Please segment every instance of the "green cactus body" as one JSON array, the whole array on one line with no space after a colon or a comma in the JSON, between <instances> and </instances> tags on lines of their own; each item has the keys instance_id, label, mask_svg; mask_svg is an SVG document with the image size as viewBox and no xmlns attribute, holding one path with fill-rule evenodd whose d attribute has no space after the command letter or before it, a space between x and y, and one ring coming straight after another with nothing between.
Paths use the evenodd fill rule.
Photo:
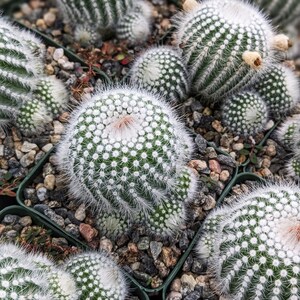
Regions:
<instances>
[{"instance_id":1,"label":"green cactus body","mask_svg":"<svg viewBox=\"0 0 300 300\"><path fill-rule=\"evenodd\" d=\"M254 86L256 91L264 100L269 108L271 113L277 116L283 115L293 108L299 100L300 98L299 84L298 80L292 71L288 68L282 65L276 65L268 71L258 80Z\"/></svg>"},{"instance_id":2,"label":"green cactus body","mask_svg":"<svg viewBox=\"0 0 300 300\"><path fill-rule=\"evenodd\" d=\"M252 135L258 132L263 130L267 122L268 118L268 111L265 103L259 95L255 93L249 92L243 92L234 95L230 98L225 101L222 111L222 118L225 125L229 127L230 130L239 135Z\"/></svg>"},{"instance_id":3,"label":"green cactus body","mask_svg":"<svg viewBox=\"0 0 300 300\"><path fill-rule=\"evenodd\" d=\"M158 205L164 200L174 185L178 170L185 165L192 153L192 143L190 138L174 115L170 107L156 96L136 89L119 88L97 93L92 99L81 106L70 121L70 125L65 138L59 146L58 155L59 163L70 179L69 188L71 193L78 199L87 203L97 210L108 212L119 212L123 215L133 215L141 211L149 211L153 205Z\"/></svg>"},{"instance_id":4,"label":"green cactus body","mask_svg":"<svg viewBox=\"0 0 300 300\"><path fill-rule=\"evenodd\" d=\"M126 298L127 294L127 288L125 278L120 269L112 259L107 254L99 252L88 252L86 253L76 255L68 260L65 265L66 270L70 272L70 274L74 276L78 290L80 295L79 300L122 300Z\"/></svg>"},{"instance_id":5,"label":"green cactus body","mask_svg":"<svg viewBox=\"0 0 300 300\"><path fill-rule=\"evenodd\" d=\"M299 154L295 154L287 163L287 167L288 175L291 177L293 177L293 179L298 180L300 179L300 156Z\"/></svg>"},{"instance_id":6,"label":"green cactus body","mask_svg":"<svg viewBox=\"0 0 300 300\"><path fill-rule=\"evenodd\" d=\"M224 217L217 221L217 228L213 231L208 231L207 236L208 240L212 235L213 250L208 262L208 266L214 277L220 293L227 299L244 299L275 300L286 299L295 300L299 298L300 273L299 237L300 215L300 189L296 186L281 184L275 184L258 188L247 195L241 195L231 207L225 206L218 211L220 216L224 210ZM196 249L201 253L206 246L202 239ZM211 218L215 219L214 213Z\"/></svg>"},{"instance_id":7,"label":"green cactus body","mask_svg":"<svg viewBox=\"0 0 300 300\"><path fill-rule=\"evenodd\" d=\"M276 134L278 138L279 141L288 149L294 148L293 147L297 133L300 129L300 115L294 115L294 116L285 120L277 131Z\"/></svg>"},{"instance_id":8,"label":"green cactus body","mask_svg":"<svg viewBox=\"0 0 300 300\"><path fill-rule=\"evenodd\" d=\"M273 34L272 29L268 22L260 12L250 5L241 1L231 0L218 0L216 1L206 1L199 3L198 7L186 13L183 17L179 17L178 25L177 40L178 46L182 49L183 57L192 78L192 86L195 91L208 99L218 100L224 96L237 91L244 87L255 79L257 75L264 71L273 60L273 54L272 45Z\"/></svg>"},{"instance_id":9,"label":"green cactus body","mask_svg":"<svg viewBox=\"0 0 300 300\"><path fill-rule=\"evenodd\" d=\"M268 14L271 20L274 25L284 27L288 25L298 17L300 12L300 2L297 0L291 0L287 1L281 0L252 0L253 4L255 4L266 13Z\"/></svg>"},{"instance_id":10,"label":"green cactus body","mask_svg":"<svg viewBox=\"0 0 300 300\"><path fill-rule=\"evenodd\" d=\"M189 83L187 71L182 61L181 55L175 50L170 47L159 47L147 50L144 54L139 57L132 67L131 76L131 80L132 84L141 86L143 88L151 92L159 93L165 97L169 101L177 101L184 100L187 96L189 89Z\"/></svg>"}]
</instances>

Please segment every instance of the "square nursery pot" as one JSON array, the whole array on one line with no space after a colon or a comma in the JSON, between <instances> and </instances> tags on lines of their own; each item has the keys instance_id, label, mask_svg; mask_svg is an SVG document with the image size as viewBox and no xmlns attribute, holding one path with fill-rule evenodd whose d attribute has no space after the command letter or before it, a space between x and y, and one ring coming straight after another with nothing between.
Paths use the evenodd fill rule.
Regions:
<instances>
[{"instance_id":1,"label":"square nursery pot","mask_svg":"<svg viewBox=\"0 0 300 300\"><path fill-rule=\"evenodd\" d=\"M14 206L7 207L0 211L0 223L6 215L16 215L22 217L26 216L30 216L34 225L37 225L50 231L51 236L56 237L62 237L66 239L71 246L76 246L76 247L84 250L88 250L87 246L77 241L55 226L49 222L48 222L36 214L36 213L22 207L14 205ZM141 300L149 300L148 295L144 291L140 289L139 285L136 283L134 279L132 280L130 276L129 276L124 272L127 277L128 277L128 281L130 285L130 296L134 296Z\"/></svg>"},{"instance_id":2,"label":"square nursery pot","mask_svg":"<svg viewBox=\"0 0 300 300\"><path fill-rule=\"evenodd\" d=\"M264 183L266 181L265 180L258 176L252 173L248 172L243 172L237 175L236 175L226 187L223 192L221 196L219 198L216 207L220 206L223 204L224 200L227 196L230 196L232 188L237 184L245 183L247 181ZM201 225L193 239L193 240L190 245L189 250L184 255L180 261L176 267L176 271L174 268L174 273L171 280L167 282L166 283L163 288L162 296L162 300L166 300L167 298L168 292L170 292L170 286L175 277L179 275L182 267L184 263L187 258L193 251L193 249L200 237L202 232L202 227ZM190 299L194 299L196 298L192 298Z\"/></svg>"},{"instance_id":3,"label":"square nursery pot","mask_svg":"<svg viewBox=\"0 0 300 300\"><path fill-rule=\"evenodd\" d=\"M55 223L42 213L38 211L33 208L26 206L24 202L25 201L24 190L32 184L42 171L45 164L49 159L49 158L55 151L55 147L44 156L38 164L34 167L21 184L17 192L17 203L21 206L32 215L36 215L39 219L44 220L59 231L64 233L64 236L68 237L68 239L73 241L73 242L81 247L85 248L89 247L86 244L67 232L61 227ZM162 291L165 290L174 278L181 268L184 262L191 251L199 235L198 224L196 230L197 233L195 235L185 251L181 255L176 264L164 280L164 281L159 287L155 288L148 288L139 283L136 279L129 275L128 276L132 282L148 295L155 297L152 299L162 299ZM217 206L221 202L232 186L232 181L234 181L237 175L238 171L238 167L233 169L231 177L224 189L221 195L217 201ZM216 154L223 154L225 153L215 148Z\"/></svg>"}]
</instances>

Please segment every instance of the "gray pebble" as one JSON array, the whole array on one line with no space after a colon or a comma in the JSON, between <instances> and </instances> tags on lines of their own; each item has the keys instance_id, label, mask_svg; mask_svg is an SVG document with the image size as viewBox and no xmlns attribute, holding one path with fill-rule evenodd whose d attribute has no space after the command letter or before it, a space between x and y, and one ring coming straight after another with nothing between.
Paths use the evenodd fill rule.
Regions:
<instances>
[{"instance_id":1,"label":"gray pebble","mask_svg":"<svg viewBox=\"0 0 300 300\"><path fill-rule=\"evenodd\" d=\"M162 250L163 243L155 241L151 241L150 244L150 251L152 256L154 260L158 260L157 259Z\"/></svg>"},{"instance_id":2,"label":"gray pebble","mask_svg":"<svg viewBox=\"0 0 300 300\"><path fill-rule=\"evenodd\" d=\"M41 187L37 189L36 193L37 197L39 200L40 201L42 202L46 200L47 198L48 200L47 189L45 187Z\"/></svg>"},{"instance_id":3,"label":"gray pebble","mask_svg":"<svg viewBox=\"0 0 300 300\"><path fill-rule=\"evenodd\" d=\"M202 292L200 291L194 291L192 292L183 299L188 300L197 300L201 299L202 295Z\"/></svg>"},{"instance_id":4,"label":"gray pebble","mask_svg":"<svg viewBox=\"0 0 300 300\"><path fill-rule=\"evenodd\" d=\"M52 240L53 244L59 245L62 246L66 246L68 245L68 241L64 238L63 237L55 238L53 236Z\"/></svg>"},{"instance_id":5,"label":"gray pebble","mask_svg":"<svg viewBox=\"0 0 300 300\"><path fill-rule=\"evenodd\" d=\"M217 156L217 158L220 164L223 164L231 167L234 168L236 167L236 163L234 159L230 156L225 155L221 154Z\"/></svg>"},{"instance_id":6,"label":"gray pebble","mask_svg":"<svg viewBox=\"0 0 300 300\"><path fill-rule=\"evenodd\" d=\"M18 234L16 230L10 230L6 232L6 236L8 239L12 239L16 238L16 237Z\"/></svg>"},{"instance_id":7,"label":"gray pebble","mask_svg":"<svg viewBox=\"0 0 300 300\"><path fill-rule=\"evenodd\" d=\"M80 237L80 234L78 226L73 224L70 224L65 227L66 232L67 232L74 236L78 238Z\"/></svg>"},{"instance_id":8,"label":"gray pebble","mask_svg":"<svg viewBox=\"0 0 300 300\"><path fill-rule=\"evenodd\" d=\"M67 218L67 212L68 212L66 208L57 208L56 210L55 208L55 213L63 217L63 218Z\"/></svg>"},{"instance_id":9,"label":"gray pebble","mask_svg":"<svg viewBox=\"0 0 300 300\"><path fill-rule=\"evenodd\" d=\"M137 244L138 249L141 250L145 250L149 249L150 244L150 240L149 237L142 237L138 243Z\"/></svg>"},{"instance_id":10,"label":"gray pebble","mask_svg":"<svg viewBox=\"0 0 300 300\"><path fill-rule=\"evenodd\" d=\"M63 218L55 213L52 209L49 208L44 211L44 214L48 217L54 222L59 225L59 226L64 227L65 223L64 222L64 218Z\"/></svg>"},{"instance_id":11,"label":"gray pebble","mask_svg":"<svg viewBox=\"0 0 300 300\"><path fill-rule=\"evenodd\" d=\"M19 217L15 215L8 214L6 215L5 215L2 221L2 224L7 225L12 225L18 222Z\"/></svg>"},{"instance_id":12,"label":"gray pebble","mask_svg":"<svg viewBox=\"0 0 300 300\"><path fill-rule=\"evenodd\" d=\"M48 208L48 206L44 204L35 204L33 208L39 212L44 214L45 210L49 209Z\"/></svg>"},{"instance_id":13,"label":"gray pebble","mask_svg":"<svg viewBox=\"0 0 300 300\"><path fill-rule=\"evenodd\" d=\"M147 284L151 281L152 277L146 273L137 271L133 271L133 274L136 279L144 283L148 283Z\"/></svg>"},{"instance_id":14,"label":"gray pebble","mask_svg":"<svg viewBox=\"0 0 300 300\"><path fill-rule=\"evenodd\" d=\"M195 143L197 144L199 152L201 153L199 154L204 154L206 150L207 145L207 141L199 134L198 134L195 139Z\"/></svg>"},{"instance_id":15,"label":"gray pebble","mask_svg":"<svg viewBox=\"0 0 300 300\"><path fill-rule=\"evenodd\" d=\"M32 224L32 220L30 216L25 216L21 218L20 217L19 224L23 227L30 226Z\"/></svg>"},{"instance_id":16,"label":"gray pebble","mask_svg":"<svg viewBox=\"0 0 300 300\"><path fill-rule=\"evenodd\" d=\"M202 274L204 270L204 266L200 259L194 258L191 268L191 271L196 274L198 275Z\"/></svg>"},{"instance_id":17,"label":"gray pebble","mask_svg":"<svg viewBox=\"0 0 300 300\"><path fill-rule=\"evenodd\" d=\"M35 162L35 158L36 152L35 150L31 150L31 151L23 156L20 160L20 162L23 167L27 167L31 166Z\"/></svg>"}]
</instances>

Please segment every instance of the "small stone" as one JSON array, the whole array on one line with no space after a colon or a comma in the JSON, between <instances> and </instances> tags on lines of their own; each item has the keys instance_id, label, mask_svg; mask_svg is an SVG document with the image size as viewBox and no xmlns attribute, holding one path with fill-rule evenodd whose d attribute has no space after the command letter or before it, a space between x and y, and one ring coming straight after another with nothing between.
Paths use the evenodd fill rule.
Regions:
<instances>
[{"instance_id":1,"label":"small stone","mask_svg":"<svg viewBox=\"0 0 300 300\"><path fill-rule=\"evenodd\" d=\"M61 206L61 202L55 201L49 201L48 206L51 208L60 208Z\"/></svg>"},{"instance_id":2,"label":"small stone","mask_svg":"<svg viewBox=\"0 0 300 300\"><path fill-rule=\"evenodd\" d=\"M232 145L232 149L235 151L239 151L243 149L244 148L244 144L242 143L236 143Z\"/></svg>"},{"instance_id":3,"label":"small stone","mask_svg":"<svg viewBox=\"0 0 300 300\"><path fill-rule=\"evenodd\" d=\"M212 111L209 107L205 107L205 109L203 111L203 115L208 116L212 115Z\"/></svg>"},{"instance_id":4,"label":"small stone","mask_svg":"<svg viewBox=\"0 0 300 300\"><path fill-rule=\"evenodd\" d=\"M4 156L4 145L0 145L0 156Z\"/></svg>"},{"instance_id":5,"label":"small stone","mask_svg":"<svg viewBox=\"0 0 300 300\"><path fill-rule=\"evenodd\" d=\"M10 231L6 232L6 237L9 239L15 239L16 238L18 234L16 230L8 230Z\"/></svg>"},{"instance_id":6,"label":"small stone","mask_svg":"<svg viewBox=\"0 0 300 300\"><path fill-rule=\"evenodd\" d=\"M212 123L212 127L219 133L221 133L224 129L224 127L222 126L220 121L216 120L215 119Z\"/></svg>"},{"instance_id":7,"label":"small stone","mask_svg":"<svg viewBox=\"0 0 300 300\"><path fill-rule=\"evenodd\" d=\"M175 291L171 291L168 295L166 299L167 300L181 300L182 298L182 294L179 292Z\"/></svg>"},{"instance_id":8,"label":"small stone","mask_svg":"<svg viewBox=\"0 0 300 300\"><path fill-rule=\"evenodd\" d=\"M134 271L138 271L141 265L141 263L139 262L134 262L134 263L130 265L131 269Z\"/></svg>"},{"instance_id":9,"label":"small stone","mask_svg":"<svg viewBox=\"0 0 300 300\"><path fill-rule=\"evenodd\" d=\"M134 253L138 253L139 252L136 244L131 242L132 243L128 243L127 247L129 251L129 252Z\"/></svg>"},{"instance_id":10,"label":"small stone","mask_svg":"<svg viewBox=\"0 0 300 300\"><path fill-rule=\"evenodd\" d=\"M44 204L35 204L33 208L39 212L43 213L44 215L44 213L48 208L48 206Z\"/></svg>"},{"instance_id":11,"label":"small stone","mask_svg":"<svg viewBox=\"0 0 300 300\"><path fill-rule=\"evenodd\" d=\"M202 297L202 292L200 291L194 291L192 292L183 299L188 300L194 300L205 299L209 299L207 298L202 298L201 295Z\"/></svg>"},{"instance_id":12,"label":"small stone","mask_svg":"<svg viewBox=\"0 0 300 300\"><path fill-rule=\"evenodd\" d=\"M215 198L210 195L207 195L205 199L204 205L202 206L203 210L207 211L210 210L216 206L216 202Z\"/></svg>"},{"instance_id":13,"label":"small stone","mask_svg":"<svg viewBox=\"0 0 300 300\"><path fill-rule=\"evenodd\" d=\"M38 29L42 29L46 30L47 27L44 20L42 19L38 19L36 22L36 26L40 28Z\"/></svg>"},{"instance_id":14,"label":"small stone","mask_svg":"<svg viewBox=\"0 0 300 300\"><path fill-rule=\"evenodd\" d=\"M56 120L54 122L53 120L54 134L61 135L64 131L64 127L62 123Z\"/></svg>"},{"instance_id":15,"label":"small stone","mask_svg":"<svg viewBox=\"0 0 300 300\"><path fill-rule=\"evenodd\" d=\"M24 153L27 153L33 150L37 150L39 149L37 145L33 143L28 143L30 142L25 141L22 146L20 150Z\"/></svg>"},{"instance_id":16,"label":"small stone","mask_svg":"<svg viewBox=\"0 0 300 300\"><path fill-rule=\"evenodd\" d=\"M43 18L45 22L45 24L49 27L50 27L54 24L56 20L56 16L55 14L51 12L47 12L44 16Z\"/></svg>"},{"instance_id":17,"label":"small stone","mask_svg":"<svg viewBox=\"0 0 300 300\"><path fill-rule=\"evenodd\" d=\"M58 48L54 51L53 55L53 59L57 61L63 57L64 55L64 50L62 48Z\"/></svg>"},{"instance_id":18,"label":"small stone","mask_svg":"<svg viewBox=\"0 0 300 300\"><path fill-rule=\"evenodd\" d=\"M51 174L48 175L47 174L44 180L44 184L45 188L49 190L53 190L54 189L56 180L55 175Z\"/></svg>"},{"instance_id":19,"label":"small stone","mask_svg":"<svg viewBox=\"0 0 300 300\"><path fill-rule=\"evenodd\" d=\"M275 145L269 145L268 147L267 145L266 151L266 155L270 156L271 157L275 156L276 154L276 149Z\"/></svg>"},{"instance_id":20,"label":"small stone","mask_svg":"<svg viewBox=\"0 0 300 300\"><path fill-rule=\"evenodd\" d=\"M30 226L32 223L32 218L29 216L23 216L25 217L21 217L19 221L19 224L23 227Z\"/></svg>"},{"instance_id":21,"label":"small stone","mask_svg":"<svg viewBox=\"0 0 300 300\"><path fill-rule=\"evenodd\" d=\"M264 158L261 162L261 167L266 168L270 168L271 164L271 162L269 158L268 157Z\"/></svg>"},{"instance_id":22,"label":"small stone","mask_svg":"<svg viewBox=\"0 0 300 300\"><path fill-rule=\"evenodd\" d=\"M1 224L0 225L0 237L2 235L6 227L5 225Z\"/></svg>"},{"instance_id":23,"label":"small stone","mask_svg":"<svg viewBox=\"0 0 300 300\"><path fill-rule=\"evenodd\" d=\"M150 244L150 251L152 256L154 260L157 260L158 257L161 252L163 244L163 243L155 241L151 241Z\"/></svg>"},{"instance_id":24,"label":"small stone","mask_svg":"<svg viewBox=\"0 0 300 300\"><path fill-rule=\"evenodd\" d=\"M9 214L5 215L2 221L3 224L6 225L11 225L15 224L18 220L18 216Z\"/></svg>"},{"instance_id":25,"label":"small stone","mask_svg":"<svg viewBox=\"0 0 300 300\"><path fill-rule=\"evenodd\" d=\"M75 213L75 218L80 221L83 221L86 217L86 209L85 204L81 204L78 208Z\"/></svg>"},{"instance_id":26,"label":"small stone","mask_svg":"<svg viewBox=\"0 0 300 300\"><path fill-rule=\"evenodd\" d=\"M197 143L198 149L200 153L201 154L205 153L207 145L207 142L199 133L196 137L195 141L196 145Z\"/></svg>"},{"instance_id":27,"label":"small stone","mask_svg":"<svg viewBox=\"0 0 300 300\"><path fill-rule=\"evenodd\" d=\"M182 285L183 284L185 284L189 286L190 290L194 290L196 283L196 281L192 275L184 274L183 274L181 278Z\"/></svg>"},{"instance_id":28,"label":"small stone","mask_svg":"<svg viewBox=\"0 0 300 300\"><path fill-rule=\"evenodd\" d=\"M75 237L78 238L80 237L80 234L78 226L73 224L69 224L65 227L65 231L69 233Z\"/></svg>"},{"instance_id":29,"label":"small stone","mask_svg":"<svg viewBox=\"0 0 300 300\"><path fill-rule=\"evenodd\" d=\"M152 281L150 280L152 279L151 276L146 273L137 271L133 271L133 274L136 279L146 284L147 284Z\"/></svg>"},{"instance_id":30,"label":"small stone","mask_svg":"<svg viewBox=\"0 0 300 300\"><path fill-rule=\"evenodd\" d=\"M33 165L33 164L35 160L36 151L35 150L31 150L31 151L23 156L20 160L21 165L25 168L30 166Z\"/></svg>"},{"instance_id":31,"label":"small stone","mask_svg":"<svg viewBox=\"0 0 300 300\"><path fill-rule=\"evenodd\" d=\"M17 149L15 151L17 159L20 160L24 155L24 153ZM1 150L1 144L0 146L0 152Z\"/></svg>"},{"instance_id":32,"label":"small stone","mask_svg":"<svg viewBox=\"0 0 300 300\"><path fill-rule=\"evenodd\" d=\"M174 257L172 249L168 247L163 247L162 250L161 255L162 253L162 260L167 267L170 267L175 265L177 261L176 257Z\"/></svg>"},{"instance_id":33,"label":"small stone","mask_svg":"<svg viewBox=\"0 0 300 300\"><path fill-rule=\"evenodd\" d=\"M224 170L222 171L221 171L219 179L221 180L219 181L225 182L230 178L230 174L228 170Z\"/></svg>"},{"instance_id":34,"label":"small stone","mask_svg":"<svg viewBox=\"0 0 300 300\"><path fill-rule=\"evenodd\" d=\"M39 200L40 201L42 202L46 200L47 198L48 200L48 197L47 192L48 192L46 187L44 186L40 186L42 187L38 187L36 191L36 194Z\"/></svg>"},{"instance_id":35,"label":"small stone","mask_svg":"<svg viewBox=\"0 0 300 300\"><path fill-rule=\"evenodd\" d=\"M198 171L202 171L207 169L208 167L206 161L202 160L191 160L190 162L189 160L188 166Z\"/></svg>"},{"instance_id":36,"label":"small stone","mask_svg":"<svg viewBox=\"0 0 300 300\"><path fill-rule=\"evenodd\" d=\"M79 231L82 236L87 242L91 242L97 235L98 234L97 230L88 224L82 223L79 226Z\"/></svg>"},{"instance_id":37,"label":"small stone","mask_svg":"<svg viewBox=\"0 0 300 300\"><path fill-rule=\"evenodd\" d=\"M212 147L207 147L205 152L206 152L207 157L210 159L214 159L218 157L216 152L214 148Z\"/></svg>"},{"instance_id":38,"label":"small stone","mask_svg":"<svg viewBox=\"0 0 300 300\"><path fill-rule=\"evenodd\" d=\"M61 237L57 238L53 237L52 239L52 243L55 245L64 246L62 247L68 246L68 242L65 238Z\"/></svg>"},{"instance_id":39,"label":"small stone","mask_svg":"<svg viewBox=\"0 0 300 300\"><path fill-rule=\"evenodd\" d=\"M181 288L181 280L178 278L176 278L172 283L170 289L172 291L180 292Z\"/></svg>"},{"instance_id":40,"label":"small stone","mask_svg":"<svg viewBox=\"0 0 300 300\"><path fill-rule=\"evenodd\" d=\"M105 250L106 252L111 253L113 248L113 244L112 244L111 240L110 240L106 238L101 238L99 245L99 249L101 250Z\"/></svg>"},{"instance_id":41,"label":"small stone","mask_svg":"<svg viewBox=\"0 0 300 300\"><path fill-rule=\"evenodd\" d=\"M272 176L272 173L268 168L264 168L260 170L259 173L264 177L268 177Z\"/></svg>"},{"instance_id":42,"label":"small stone","mask_svg":"<svg viewBox=\"0 0 300 300\"><path fill-rule=\"evenodd\" d=\"M53 66L51 64L47 64L44 69L44 70L47 75L51 75L55 74L55 70Z\"/></svg>"},{"instance_id":43,"label":"small stone","mask_svg":"<svg viewBox=\"0 0 300 300\"><path fill-rule=\"evenodd\" d=\"M52 144L57 144L61 139L61 135L52 135L51 137L50 135L50 140Z\"/></svg>"},{"instance_id":44,"label":"small stone","mask_svg":"<svg viewBox=\"0 0 300 300\"><path fill-rule=\"evenodd\" d=\"M138 243L137 244L138 249L141 250L145 250L149 249L150 241L149 237L142 237Z\"/></svg>"},{"instance_id":45,"label":"small stone","mask_svg":"<svg viewBox=\"0 0 300 300\"><path fill-rule=\"evenodd\" d=\"M209 160L209 169L213 172L220 174L221 172L221 167L218 161L214 159L210 159L212 160Z\"/></svg>"},{"instance_id":46,"label":"small stone","mask_svg":"<svg viewBox=\"0 0 300 300\"><path fill-rule=\"evenodd\" d=\"M217 173L212 171L209 175L209 176L212 180L216 182L220 180L219 179L220 175Z\"/></svg>"},{"instance_id":47,"label":"small stone","mask_svg":"<svg viewBox=\"0 0 300 300\"><path fill-rule=\"evenodd\" d=\"M54 222L59 225L59 226L64 227L64 218L63 218L55 213L52 209L49 208L44 211L44 214L48 217Z\"/></svg>"}]
</instances>

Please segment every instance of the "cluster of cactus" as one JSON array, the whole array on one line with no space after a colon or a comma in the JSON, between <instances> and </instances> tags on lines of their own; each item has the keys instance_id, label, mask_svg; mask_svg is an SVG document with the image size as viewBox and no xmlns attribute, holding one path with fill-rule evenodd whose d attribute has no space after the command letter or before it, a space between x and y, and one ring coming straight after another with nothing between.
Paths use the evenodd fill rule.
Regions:
<instances>
[{"instance_id":1,"label":"cluster of cactus","mask_svg":"<svg viewBox=\"0 0 300 300\"><path fill-rule=\"evenodd\" d=\"M116 31L119 38L122 39L126 39L133 44L145 42L151 31L151 20L152 13L150 5L146 2L142 0L137 1L129 0L122 0L110 1L104 0L82 1L77 1L57 0L59 6L63 12L66 21L68 22L73 26L75 39L83 45L93 44L104 35L107 30Z\"/></svg>"},{"instance_id":2,"label":"cluster of cactus","mask_svg":"<svg viewBox=\"0 0 300 300\"><path fill-rule=\"evenodd\" d=\"M90 300L95 299L106 300L110 299L123 300L128 293L125 278L121 270L112 259L105 252L88 252L72 256L64 265L59 267L43 255L38 253L27 253L24 249L12 244L0 244L0 298L8 300L21 299L52 300Z\"/></svg>"},{"instance_id":3,"label":"cluster of cactus","mask_svg":"<svg viewBox=\"0 0 300 300\"><path fill-rule=\"evenodd\" d=\"M28 32L24 32L14 26L1 18L0 23L0 38L1 56L0 58L3 63L0 70L1 87L0 92L0 126L5 126L13 121L23 132L33 133L37 133L41 131L47 123L65 107L67 102L67 93L63 84L57 79L43 75L43 51L40 47L41 41Z\"/></svg>"},{"instance_id":4,"label":"cluster of cactus","mask_svg":"<svg viewBox=\"0 0 300 300\"><path fill-rule=\"evenodd\" d=\"M224 206L214 211L205 221L202 236L197 245L197 250L201 259L206 260L209 269L213 274L218 292L228 299L258 299L262 300L279 299L299 299L300 277L299 233L300 223L300 187L282 183L259 187L246 195L241 195L229 206Z\"/></svg>"},{"instance_id":5,"label":"cluster of cactus","mask_svg":"<svg viewBox=\"0 0 300 300\"><path fill-rule=\"evenodd\" d=\"M156 224L155 217L159 214L158 222L164 222L160 219L173 217L172 210L182 216L181 209L182 205L177 203L187 201L195 191L196 181L194 174L184 167L191 156L193 148L191 139L168 105L157 95L141 90L123 87L124 88L111 89L95 94L89 102L81 105L71 118L65 139L60 143L57 156L62 170L68 175L70 192L77 200L85 202L102 215L100 219L101 223L110 224L111 228L106 227L108 232L118 233L121 228L127 228L131 220L139 219L137 215L142 214L144 219L153 220L148 224ZM117 227L114 222L120 218L124 220L117 223L124 225ZM106 213L110 221L106 222L102 213ZM173 228L172 222L165 221Z\"/></svg>"}]
</instances>

